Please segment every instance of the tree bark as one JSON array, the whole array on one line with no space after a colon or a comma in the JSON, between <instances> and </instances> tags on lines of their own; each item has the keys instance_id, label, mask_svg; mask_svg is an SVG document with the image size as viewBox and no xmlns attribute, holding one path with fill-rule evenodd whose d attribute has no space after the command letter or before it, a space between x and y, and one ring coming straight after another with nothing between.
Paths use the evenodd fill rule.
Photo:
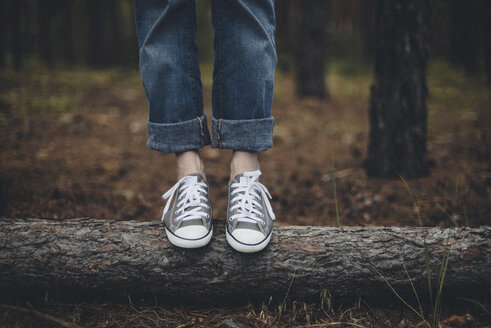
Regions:
<instances>
[{"instance_id":1,"label":"tree bark","mask_svg":"<svg viewBox=\"0 0 491 328\"><path fill-rule=\"evenodd\" d=\"M426 81L426 71L428 55L428 36L430 9L428 0L378 0L377 15L374 83L371 90L371 102L369 111L370 129L367 160L365 161L367 172L370 176L389 178L397 177L401 175L407 178L414 178L428 174L428 165L426 157L426 121L427 117L426 100L428 93Z\"/></svg>"},{"instance_id":2,"label":"tree bark","mask_svg":"<svg viewBox=\"0 0 491 328\"><path fill-rule=\"evenodd\" d=\"M483 9L481 14L482 30L484 49L484 58L485 70L487 82L488 87L491 87L491 20L488 18L491 13L491 3L487 0L483 6Z\"/></svg>"},{"instance_id":3,"label":"tree bark","mask_svg":"<svg viewBox=\"0 0 491 328\"><path fill-rule=\"evenodd\" d=\"M73 36L73 30L72 26L73 22L73 17L72 13L73 9L73 0L62 0L59 4L59 9L61 13L61 19L63 47L63 56L65 64L70 67L74 65L75 59L74 45Z\"/></svg>"},{"instance_id":4,"label":"tree bark","mask_svg":"<svg viewBox=\"0 0 491 328\"><path fill-rule=\"evenodd\" d=\"M376 9L376 0L362 0L360 4L359 15L360 26L363 38L363 57L368 61L373 62L374 54L375 41Z\"/></svg>"},{"instance_id":5,"label":"tree bark","mask_svg":"<svg viewBox=\"0 0 491 328\"><path fill-rule=\"evenodd\" d=\"M107 62L107 47L105 47L104 38L105 32L104 28L105 26L104 21L105 17L103 12L103 8L107 1L99 0L90 0L86 3L88 10L88 25L88 63L93 67L103 67Z\"/></svg>"},{"instance_id":6,"label":"tree bark","mask_svg":"<svg viewBox=\"0 0 491 328\"><path fill-rule=\"evenodd\" d=\"M300 0L298 5L300 16L300 31L298 35L297 60L298 65L297 70L296 84L298 95L302 97L310 96L320 98L324 98L328 96L325 80L327 55L326 41L327 37L328 1L324 0Z\"/></svg>"},{"instance_id":7,"label":"tree bark","mask_svg":"<svg viewBox=\"0 0 491 328\"><path fill-rule=\"evenodd\" d=\"M284 0L280 1L274 1L275 8L276 28L275 36L277 47L277 51L281 54L278 58L278 68L284 71L289 72L291 67L291 59L290 57L291 51L294 47L294 43L290 31L291 27L290 12L290 0Z\"/></svg>"},{"instance_id":8,"label":"tree bark","mask_svg":"<svg viewBox=\"0 0 491 328\"><path fill-rule=\"evenodd\" d=\"M21 71L23 64L23 45L22 43L24 39L21 26L22 18L22 8L23 2L20 0L12 2L13 8L12 12L13 16L12 23L13 21L12 38L12 48L13 62L13 66L16 71Z\"/></svg>"},{"instance_id":9,"label":"tree bark","mask_svg":"<svg viewBox=\"0 0 491 328\"><path fill-rule=\"evenodd\" d=\"M204 248L187 250L174 247L166 239L163 226L160 221L143 222L88 219L52 220L48 219L0 219L0 295L18 295L25 291L47 291L51 294L98 296L154 295L175 301L242 299L275 296L284 297L287 292L293 297L317 296L325 289L332 295L354 297L392 294L384 278L401 294L412 292L407 274L422 298L427 297L428 283L425 268L425 239L433 280L435 285L446 245L450 245L448 270L445 277L444 291L465 293L475 290L488 291L491 286L491 227L465 228L371 227L350 227L276 226L269 246L263 251L256 254L240 254L231 249L224 238L223 222L215 222L214 236L210 244Z\"/></svg>"},{"instance_id":10,"label":"tree bark","mask_svg":"<svg viewBox=\"0 0 491 328\"><path fill-rule=\"evenodd\" d=\"M124 49L122 37L123 33L122 34L121 9L121 1L111 1L106 4L107 8L107 12L109 16L111 31L111 48L109 52L110 54L111 61L116 64L121 64L124 60L126 55Z\"/></svg>"},{"instance_id":11,"label":"tree bark","mask_svg":"<svg viewBox=\"0 0 491 328\"><path fill-rule=\"evenodd\" d=\"M39 55L40 59L49 67L53 67L54 59L53 50L55 47L53 40L53 18L56 4L51 0L41 0L37 2L38 27L38 33Z\"/></svg>"},{"instance_id":12,"label":"tree bark","mask_svg":"<svg viewBox=\"0 0 491 328\"><path fill-rule=\"evenodd\" d=\"M479 0L467 1L452 0L449 4L451 12L450 19L450 31L449 40L450 48L449 55L451 62L464 68L468 74L475 75L479 74L480 66L480 35L481 31L480 27L480 13L485 5L489 1L484 0L484 2ZM485 20L489 20L488 16Z\"/></svg>"},{"instance_id":13,"label":"tree bark","mask_svg":"<svg viewBox=\"0 0 491 328\"><path fill-rule=\"evenodd\" d=\"M7 40L6 42L8 30L7 27L8 26L7 19L7 10L9 7L5 1L0 1L0 68L4 68L6 66L7 48Z\"/></svg>"}]
</instances>

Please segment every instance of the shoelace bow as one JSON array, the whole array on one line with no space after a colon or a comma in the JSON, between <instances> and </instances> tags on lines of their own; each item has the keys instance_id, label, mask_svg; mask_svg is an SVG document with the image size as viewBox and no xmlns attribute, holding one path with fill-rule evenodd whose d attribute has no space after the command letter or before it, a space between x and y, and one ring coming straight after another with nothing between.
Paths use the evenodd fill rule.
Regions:
<instances>
[{"instance_id":1,"label":"shoelace bow","mask_svg":"<svg viewBox=\"0 0 491 328\"><path fill-rule=\"evenodd\" d=\"M239 221L265 224L263 219L264 215L261 211L262 207L259 201L262 195L268 213L272 220L275 220L275 216L268 198L272 198L269 192L265 186L256 180L261 174L260 170L249 172L245 172L239 182L233 183L231 186L232 189L231 194L232 197L231 204L235 204L231 207L231 211L238 209L238 213L233 215L229 218L231 221L236 219Z\"/></svg>"},{"instance_id":2,"label":"shoelace bow","mask_svg":"<svg viewBox=\"0 0 491 328\"><path fill-rule=\"evenodd\" d=\"M163 211L162 220L164 220L164 216L168 211L172 200L176 191L182 192L178 198L177 209L174 214L182 213L174 219L175 222L196 219L202 219L203 216L208 218L209 214L203 211L203 207L208 209L207 198L200 194L200 192L206 192L206 184L204 181L198 182L196 176L185 176L180 180L162 196L163 200L168 199Z\"/></svg>"}]
</instances>

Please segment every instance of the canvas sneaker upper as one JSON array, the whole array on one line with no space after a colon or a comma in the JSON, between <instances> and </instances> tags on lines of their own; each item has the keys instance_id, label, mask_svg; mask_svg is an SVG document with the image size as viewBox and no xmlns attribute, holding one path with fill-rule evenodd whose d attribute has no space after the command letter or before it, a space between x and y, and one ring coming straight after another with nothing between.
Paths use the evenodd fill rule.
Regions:
<instances>
[{"instance_id":1,"label":"canvas sneaker upper","mask_svg":"<svg viewBox=\"0 0 491 328\"><path fill-rule=\"evenodd\" d=\"M175 237L182 239L182 241L178 241L180 247L199 247L203 246L203 242L192 242L209 236L211 239L212 221L212 210L209 198L209 188L207 183L201 174L196 173L187 175L181 179L161 197L168 200L163 211L162 218L170 241L175 244Z\"/></svg>"},{"instance_id":2,"label":"canvas sneaker upper","mask_svg":"<svg viewBox=\"0 0 491 328\"><path fill-rule=\"evenodd\" d=\"M268 198L272 197L265 186L257 181L262 172L258 170L237 175L229 182L228 191L228 204L226 228L227 238L231 246L237 250L244 252L255 252L261 250L268 244L271 234L273 225L272 221L276 219Z\"/></svg>"}]
</instances>

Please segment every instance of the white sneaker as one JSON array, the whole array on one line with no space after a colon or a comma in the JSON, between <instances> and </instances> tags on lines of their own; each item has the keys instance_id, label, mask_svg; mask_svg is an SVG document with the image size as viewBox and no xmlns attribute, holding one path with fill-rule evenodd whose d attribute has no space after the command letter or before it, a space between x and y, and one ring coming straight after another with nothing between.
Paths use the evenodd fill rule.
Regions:
<instances>
[{"instance_id":1,"label":"white sneaker","mask_svg":"<svg viewBox=\"0 0 491 328\"><path fill-rule=\"evenodd\" d=\"M187 175L181 179L169 190L161 197L168 200L163 211L162 220L164 223L167 236L170 242L176 246L186 248L196 248L204 246L211 240L212 234L212 210L209 198L209 188L207 183L201 174L196 173Z\"/></svg>"},{"instance_id":2,"label":"white sneaker","mask_svg":"<svg viewBox=\"0 0 491 328\"><path fill-rule=\"evenodd\" d=\"M262 172L258 170L236 175L229 183L228 190L228 205L226 227L226 238L231 247L240 252L249 253L257 252L265 248L268 244L271 238L273 225L272 221L276 219L267 196L271 197L266 187L257 181Z\"/></svg>"}]
</instances>

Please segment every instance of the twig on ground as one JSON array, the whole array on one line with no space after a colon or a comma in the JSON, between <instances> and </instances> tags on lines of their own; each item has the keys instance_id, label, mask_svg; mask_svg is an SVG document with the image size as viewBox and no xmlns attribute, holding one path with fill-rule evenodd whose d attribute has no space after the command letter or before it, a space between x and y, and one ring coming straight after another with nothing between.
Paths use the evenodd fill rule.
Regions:
<instances>
[{"instance_id":1,"label":"twig on ground","mask_svg":"<svg viewBox=\"0 0 491 328\"><path fill-rule=\"evenodd\" d=\"M31 308L30 309L21 307L3 304L0 304L0 307L16 311L35 314L36 315L46 320L50 321L55 322L64 327L73 328L84 328L84 326L79 325L75 323L71 323L51 315L43 313L35 309L31 306Z\"/></svg>"}]
</instances>

